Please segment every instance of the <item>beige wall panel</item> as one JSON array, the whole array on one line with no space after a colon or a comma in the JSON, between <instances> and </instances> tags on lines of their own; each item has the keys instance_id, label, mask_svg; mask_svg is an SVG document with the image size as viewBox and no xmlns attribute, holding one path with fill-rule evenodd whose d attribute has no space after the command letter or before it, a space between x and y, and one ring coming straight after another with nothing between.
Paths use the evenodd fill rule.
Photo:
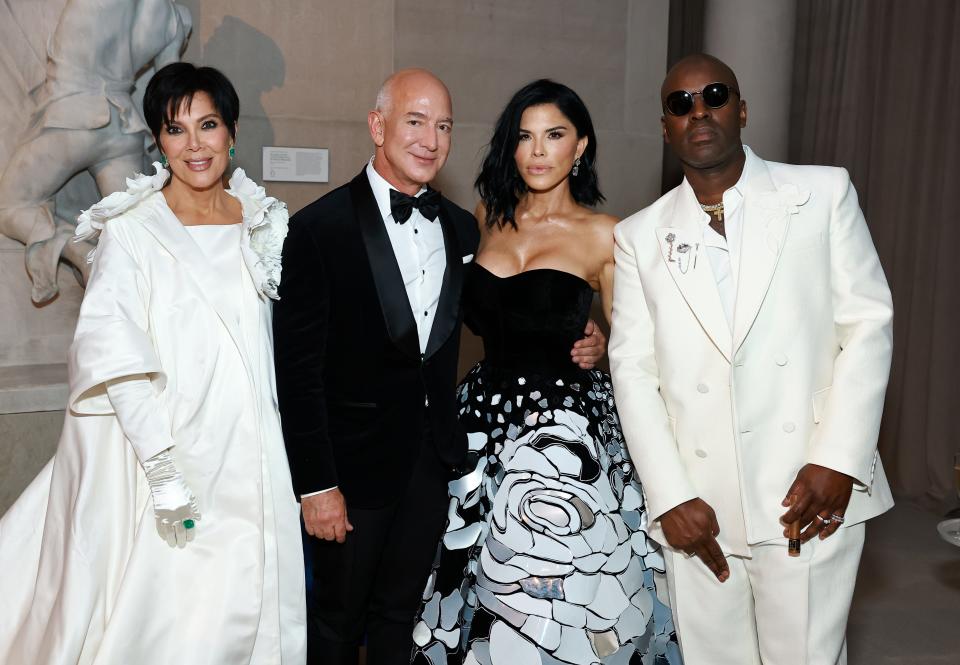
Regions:
<instances>
[{"instance_id":1,"label":"beige wall panel","mask_svg":"<svg viewBox=\"0 0 960 665\"><path fill-rule=\"evenodd\" d=\"M188 5L194 14L195 27L185 59L217 67L235 83L241 102L239 162L256 181L262 179L260 149L265 145L277 145L330 148L353 141L352 137L317 136L313 131L292 137L277 130L277 125L322 122L332 128L337 122L350 123L335 129L335 133L356 132L353 123L364 123L381 83L393 69L393 2L389 0L362 0L355 2L296 2L264 3L257 0L196 0ZM340 183L334 165L354 158L354 152L344 155L331 149L331 183ZM304 190L325 193L329 187L298 185L288 191ZM312 200L308 194L296 194L297 202Z\"/></svg>"},{"instance_id":2,"label":"beige wall panel","mask_svg":"<svg viewBox=\"0 0 960 665\"><path fill-rule=\"evenodd\" d=\"M758 2L754 0L711 0L705 4L704 25L704 50L723 60L736 72L748 110L748 123L742 134L743 141L755 150L763 158L776 161L787 161L796 13L796 2Z\"/></svg>"},{"instance_id":3,"label":"beige wall panel","mask_svg":"<svg viewBox=\"0 0 960 665\"><path fill-rule=\"evenodd\" d=\"M220 67L235 81L241 96L242 112L237 162L255 179L261 179L261 148L264 144L330 148L330 184L267 183L269 193L287 201L292 212L353 177L371 151L364 121L380 82L395 68L426 65L447 82L453 95L456 123L453 152L436 185L450 198L471 211L477 199L472 184L495 118L515 89L538 76L550 76L573 87L585 99L597 127L605 136L617 131L614 141L601 140L601 171L610 211L629 211L649 192L624 181L612 159L615 153L636 160L621 144L637 145L638 137L660 137L658 89L666 65L667 3L627 0L584 3L573 0L538 0L521 3L491 0L452 3L441 0L366 0L355 3L285 1L271 5L252 0L186 0L194 15L196 29L185 57ZM649 180L646 169L630 172L631 179ZM608 151L611 143L620 143L616 153Z\"/></svg>"},{"instance_id":4,"label":"beige wall panel","mask_svg":"<svg viewBox=\"0 0 960 665\"><path fill-rule=\"evenodd\" d=\"M0 515L3 514L53 455L56 449L62 427L64 414L62 411L0 415Z\"/></svg>"},{"instance_id":5,"label":"beige wall panel","mask_svg":"<svg viewBox=\"0 0 960 665\"><path fill-rule=\"evenodd\" d=\"M365 112L354 121L328 121L290 118L264 119L247 119L241 128L238 138L239 147L236 162L259 181L261 169L261 145L278 145L323 148L329 149L329 183L263 182L269 194L286 202L291 214L323 195L350 180L357 174L373 154L373 144L369 136ZM266 142L269 137L272 143Z\"/></svg>"},{"instance_id":6,"label":"beige wall panel","mask_svg":"<svg viewBox=\"0 0 960 665\"><path fill-rule=\"evenodd\" d=\"M393 68L393 2L389 0L369 0L309 2L288 0L272 3L255 0L201 0L199 17L195 16L195 29L187 56L220 68L237 83L245 115L340 120L353 119L366 113L380 83Z\"/></svg>"},{"instance_id":7,"label":"beige wall panel","mask_svg":"<svg viewBox=\"0 0 960 665\"><path fill-rule=\"evenodd\" d=\"M625 84L624 129L627 133L661 136L660 118L662 113L659 92L666 71L669 9L669 2L642 0L631 0L629 10L629 30Z\"/></svg>"},{"instance_id":8,"label":"beige wall panel","mask_svg":"<svg viewBox=\"0 0 960 665\"><path fill-rule=\"evenodd\" d=\"M660 136L638 135L619 132L600 132L598 136L598 172L600 187L607 200L600 208L604 212L623 218L653 203L660 195L662 152L662 140Z\"/></svg>"},{"instance_id":9,"label":"beige wall panel","mask_svg":"<svg viewBox=\"0 0 960 665\"><path fill-rule=\"evenodd\" d=\"M458 122L492 123L513 92L527 82L542 77L553 78L570 86L582 96L590 107L597 125L609 129L620 129L622 124L627 27L627 1L583 2L579 0L530 0L523 2L504 0L476 0L469 2L450 2L446 0L397 0L396 5L396 67L423 66L437 73L450 87L454 100L454 116Z\"/></svg>"}]
</instances>

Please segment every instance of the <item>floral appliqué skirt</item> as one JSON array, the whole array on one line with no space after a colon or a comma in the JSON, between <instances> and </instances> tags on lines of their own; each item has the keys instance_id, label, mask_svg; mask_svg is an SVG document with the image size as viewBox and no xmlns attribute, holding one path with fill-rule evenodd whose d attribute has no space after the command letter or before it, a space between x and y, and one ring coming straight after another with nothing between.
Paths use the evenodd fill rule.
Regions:
<instances>
[{"instance_id":1,"label":"floral appliqu\u00e9 skirt","mask_svg":"<svg viewBox=\"0 0 960 665\"><path fill-rule=\"evenodd\" d=\"M552 665L557 664L680 665L681 659L669 609L657 599L654 577L663 573L663 560L658 545L647 538L644 499L625 447L608 374L599 371L579 372L564 379L528 373L523 376L479 364L466 376L459 389L460 422L468 433L469 451L467 465L449 485L448 523L415 621L413 663L420 665Z\"/></svg>"}]
</instances>

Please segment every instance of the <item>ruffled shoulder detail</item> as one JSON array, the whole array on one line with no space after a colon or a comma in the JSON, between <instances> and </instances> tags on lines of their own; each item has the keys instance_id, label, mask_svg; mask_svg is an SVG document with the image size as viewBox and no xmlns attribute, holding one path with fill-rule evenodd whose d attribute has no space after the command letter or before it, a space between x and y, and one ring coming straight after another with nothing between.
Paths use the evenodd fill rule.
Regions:
<instances>
[{"instance_id":1,"label":"ruffled shoulder detail","mask_svg":"<svg viewBox=\"0 0 960 665\"><path fill-rule=\"evenodd\" d=\"M169 172L158 162L154 162L155 175L138 174L132 178L126 178L127 189L123 191L118 191L111 194L81 213L77 220L77 224L74 240L76 242L95 239L103 229L106 222L130 210L154 193L160 191L169 177Z\"/></svg>"},{"instance_id":2,"label":"ruffled shoulder detail","mask_svg":"<svg viewBox=\"0 0 960 665\"><path fill-rule=\"evenodd\" d=\"M247 177L243 169L237 168L230 179L228 192L241 202L243 213L243 231L241 241L241 252L248 270L262 296L277 300L281 273L281 253L288 230L289 214L285 203L267 195L264 188Z\"/></svg>"}]
</instances>

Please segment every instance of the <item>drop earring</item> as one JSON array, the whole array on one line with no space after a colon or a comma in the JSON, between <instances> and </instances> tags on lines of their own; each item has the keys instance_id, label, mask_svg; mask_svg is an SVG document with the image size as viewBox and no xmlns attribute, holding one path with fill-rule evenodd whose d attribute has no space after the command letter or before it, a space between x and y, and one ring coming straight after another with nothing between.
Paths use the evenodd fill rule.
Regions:
<instances>
[{"instance_id":1,"label":"drop earring","mask_svg":"<svg viewBox=\"0 0 960 665\"><path fill-rule=\"evenodd\" d=\"M160 158L160 162L161 164L164 168L168 166L168 161L166 156L162 153L161 152Z\"/></svg>"},{"instance_id":2,"label":"drop earring","mask_svg":"<svg viewBox=\"0 0 960 665\"><path fill-rule=\"evenodd\" d=\"M230 146L228 153L230 160L233 160L235 156L236 152L236 151L234 146Z\"/></svg>"},{"instance_id":3,"label":"drop earring","mask_svg":"<svg viewBox=\"0 0 960 665\"><path fill-rule=\"evenodd\" d=\"M580 161L581 161L579 156L575 160L571 173L572 176L574 177L578 176L579 170Z\"/></svg>"}]
</instances>

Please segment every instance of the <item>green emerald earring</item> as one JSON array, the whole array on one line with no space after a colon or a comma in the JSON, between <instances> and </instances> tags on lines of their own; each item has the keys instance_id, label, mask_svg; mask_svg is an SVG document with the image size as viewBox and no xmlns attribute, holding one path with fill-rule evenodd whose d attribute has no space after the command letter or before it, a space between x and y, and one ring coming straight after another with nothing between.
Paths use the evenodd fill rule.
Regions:
<instances>
[{"instance_id":1,"label":"green emerald earring","mask_svg":"<svg viewBox=\"0 0 960 665\"><path fill-rule=\"evenodd\" d=\"M231 146L228 151L229 157L231 160L235 157L236 151L234 146Z\"/></svg>"},{"instance_id":2,"label":"green emerald earring","mask_svg":"<svg viewBox=\"0 0 960 665\"><path fill-rule=\"evenodd\" d=\"M167 157L163 154L161 152L160 158L160 162L163 167L167 167L168 166L168 162Z\"/></svg>"}]
</instances>

